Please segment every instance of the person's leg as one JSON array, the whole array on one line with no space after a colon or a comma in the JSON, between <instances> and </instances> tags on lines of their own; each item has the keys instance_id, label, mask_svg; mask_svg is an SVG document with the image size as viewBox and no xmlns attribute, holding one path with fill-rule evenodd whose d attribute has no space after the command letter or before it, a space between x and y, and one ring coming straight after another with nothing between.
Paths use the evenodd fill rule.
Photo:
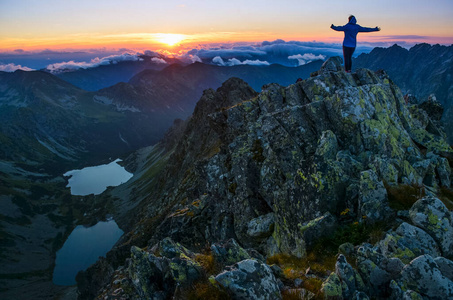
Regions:
<instances>
[{"instance_id":1,"label":"person's leg","mask_svg":"<svg viewBox=\"0 0 453 300\"><path fill-rule=\"evenodd\" d=\"M352 66L352 56L355 50L355 48L351 47L347 47L343 46L344 61L345 71L347 72L351 72Z\"/></svg>"},{"instance_id":2,"label":"person's leg","mask_svg":"<svg viewBox=\"0 0 453 300\"><path fill-rule=\"evenodd\" d=\"M346 73L348 70L348 63L349 65L348 52L347 47L343 46L343 52L344 62L344 66Z\"/></svg>"},{"instance_id":3,"label":"person's leg","mask_svg":"<svg viewBox=\"0 0 453 300\"><path fill-rule=\"evenodd\" d=\"M352 69L352 58L353 54L355 51L355 47L351 47L353 48L350 48L349 65L349 70L351 73Z\"/></svg>"}]
</instances>

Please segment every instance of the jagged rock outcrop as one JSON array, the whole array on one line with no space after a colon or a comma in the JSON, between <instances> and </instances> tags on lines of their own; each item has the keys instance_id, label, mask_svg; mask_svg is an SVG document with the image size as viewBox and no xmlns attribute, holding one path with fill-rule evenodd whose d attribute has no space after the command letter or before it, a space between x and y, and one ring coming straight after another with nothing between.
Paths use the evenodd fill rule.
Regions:
<instances>
[{"instance_id":1,"label":"jagged rock outcrop","mask_svg":"<svg viewBox=\"0 0 453 300\"><path fill-rule=\"evenodd\" d=\"M404 94L409 93L407 99L409 103L415 101L416 103L423 102L421 107L429 113L433 113L433 121L442 115L441 110L446 110L442 122L446 129L449 143L453 144L453 134L451 134L453 127L453 106L452 108L453 90L452 80L453 72L453 46L435 45L430 45L425 43L415 45L408 50L396 44L388 48L375 48L368 54L362 54L354 60L353 65L358 68L366 68L374 70L384 69L402 90Z\"/></svg>"},{"instance_id":2,"label":"jagged rock outcrop","mask_svg":"<svg viewBox=\"0 0 453 300\"><path fill-rule=\"evenodd\" d=\"M362 54L354 60L354 66L358 68L368 68L373 70L384 69L400 87L406 93L415 94L419 100L427 99L430 94L434 93L439 99L440 103L445 105L452 96L451 83L453 50L453 46L433 45L422 43L406 49L396 44L388 48L383 48L377 47L367 54Z\"/></svg>"},{"instance_id":3,"label":"jagged rock outcrop","mask_svg":"<svg viewBox=\"0 0 453 300\"><path fill-rule=\"evenodd\" d=\"M249 288L244 282L227 284L225 280L230 277L255 278L249 292L254 294L253 299L260 299L264 286L254 285L267 277L274 288L265 290L274 294L275 281L283 293L287 291L289 278L298 272L283 272L281 285L270 276L264 259L286 254L301 260L324 239L334 234L338 228L348 224L354 228L386 223L395 225L395 231L389 230L376 244L364 243L346 251L348 257L339 255L334 271L312 271L309 267L301 275L311 289L315 285L328 296L349 299L380 298L407 293L404 277L413 260L423 256L445 254L450 248L447 237L451 223L450 213L435 200L426 197L414 204L409 212L399 213L392 208L389 190L403 185L423 188L432 195L451 184L449 160L452 151L440 131L428 130L428 122L420 122L418 105L406 104L400 90L384 72L375 73L363 68L350 75L342 71L339 59L331 59L311 78L286 87L275 84L265 85L261 93L257 93L241 80L232 78L216 91L206 90L180 136L170 155L160 162L165 166L149 182L147 201L141 203L141 220L123 240L129 243L139 235L148 237L148 249L170 238L195 252L209 251L216 268L204 267L199 278L210 277L209 289L225 292L234 299L242 299L244 289ZM423 285L436 277L428 277L408 287L423 297L431 297ZM430 226L430 215L435 215L448 233L441 233ZM449 281L437 283L446 288L445 295L449 295ZM262 270L251 277L243 269ZM221 281L218 275L224 270L228 273ZM353 256L355 268L346 260ZM448 268L450 262L443 262L442 268Z\"/></svg>"}]
</instances>

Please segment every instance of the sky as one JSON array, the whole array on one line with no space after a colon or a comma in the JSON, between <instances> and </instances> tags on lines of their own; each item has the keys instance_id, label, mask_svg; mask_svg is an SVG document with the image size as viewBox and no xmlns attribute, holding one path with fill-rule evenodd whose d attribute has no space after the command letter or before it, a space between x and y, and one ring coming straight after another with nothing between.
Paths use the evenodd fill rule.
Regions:
<instances>
[{"instance_id":1,"label":"sky","mask_svg":"<svg viewBox=\"0 0 453 300\"><path fill-rule=\"evenodd\" d=\"M18 55L31 52L95 52L111 55L125 49L136 51L152 50L164 53L179 53L196 49L278 40L320 43L341 43L343 35L330 29L331 24L344 25L349 15L354 13L360 25L368 27L381 26L382 32L361 34L358 41L365 45L391 45L395 43L406 46L422 43L453 45L453 0L317 0L246 0L215 1L211 0L168 0L164 1L140 0L0 0L0 53Z\"/></svg>"}]
</instances>

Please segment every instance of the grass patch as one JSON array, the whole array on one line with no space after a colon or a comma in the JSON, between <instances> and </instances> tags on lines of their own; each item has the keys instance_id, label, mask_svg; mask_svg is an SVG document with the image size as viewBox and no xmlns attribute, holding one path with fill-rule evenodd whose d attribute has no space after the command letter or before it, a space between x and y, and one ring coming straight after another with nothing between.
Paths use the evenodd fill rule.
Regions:
<instances>
[{"instance_id":1,"label":"grass patch","mask_svg":"<svg viewBox=\"0 0 453 300\"><path fill-rule=\"evenodd\" d=\"M299 289L289 289L291 290L286 290L281 293L282 297L282 300L299 300L304 299L303 296L304 296L303 292Z\"/></svg>"},{"instance_id":2,"label":"grass patch","mask_svg":"<svg viewBox=\"0 0 453 300\"><path fill-rule=\"evenodd\" d=\"M196 283L191 287L187 293L187 298L185 299L192 300L197 300L201 299L206 300L228 300L232 298L225 292L221 287L215 286L208 280L204 280Z\"/></svg>"},{"instance_id":3,"label":"grass patch","mask_svg":"<svg viewBox=\"0 0 453 300\"><path fill-rule=\"evenodd\" d=\"M210 251L203 254L196 254L195 259L195 261L199 263L202 267L208 276L210 275L214 275L219 273L222 271L221 266L217 264L213 255Z\"/></svg>"},{"instance_id":4,"label":"grass patch","mask_svg":"<svg viewBox=\"0 0 453 300\"><path fill-rule=\"evenodd\" d=\"M386 183L384 183L386 189L388 194L389 205L392 209L399 210L406 210L410 209L415 202L419 199L425 196L426 194L424 187L420 186L412 185L403 185L391 186Z\"/></svg>"},{"instance_id":5,"label":"grass patch","mask_svg":"<svg viewBox=\"0 0 453 300\"><path fill-rule=\"evenodd\" d=\"M331 247L337 249L341 244L349 242L354 245L358 245L364 242L368 242L371 244L373 244L380 240L384 233L388 228L390 224L382 222L378 222L374 224L370 224L354 222L339 227L333 235L333 236L327 238L321 243L326 245L324 246Z\"/></svg>"},{"instance_id":6,"label":"grass patch","mask_svg":"<svg viewBox=\"0 0 453 300\"><path fill-rule=\"evenodd\" d=\"M328 247L326 248L319 245L309 252L305 258L297 258L297 257L285 254L278 254L267 259L267 264L278 264L282 269L284 278L291 282L298 278L302 279L302 286L300 287L315 294L317 298L321 297L321 287L323 282L321 278L326 277L329 271L331 272L335 271L336 255L337 252ZM282 294L283 299L301 299L294 297L299 296L297 290ZM312 274L307 275L308 272Z\"/></svg>"},{"instance_id":7,"label":"grass patch","mask_svg":"<svg viewBox=\"0 0 453 300\"><path fill-rule=\"evenodd\" d=\"M322 294L320 290L323 282L330 272L334 272L337 259L338 247L342 244L348 242L357 245L364 242L375 243L383 238L385 232L391 224L382 222L373 224L368 224L355 222L342 225L330 236L318 240L312 249L308 251L306 257L302 258L284 254L278 254L267 259L267 265L275 264L279 265L283 272L283 277L288 281L287 284L291 285L295 279L300 278L303 282L301 287L315 294L315 299L322 298ZM347 261L355 268L355 258L347 256ZM297 299L293 294L285 294L283 299ZM290 292L297 293L297 288Z\"/></svg>"}]
</instances>

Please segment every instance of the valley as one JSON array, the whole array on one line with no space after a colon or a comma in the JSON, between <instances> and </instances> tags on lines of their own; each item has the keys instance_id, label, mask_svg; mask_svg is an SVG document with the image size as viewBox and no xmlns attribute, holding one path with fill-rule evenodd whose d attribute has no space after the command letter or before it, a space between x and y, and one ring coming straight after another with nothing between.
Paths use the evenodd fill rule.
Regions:
<instances>
[{"instance_id":1,"label":"valley","mask_svg":"<svg viewBox=\"0 0 453 300\"><path fill-rule=\"evenodd\" d=\"M55 264L56 253L63 245L69 235L77 225L93 225L113 214L123 230L127 230L131 225L129 211L139 204L126 201L113 201L110 196L73 196L67 187L68 181L63 175L66 171L109 162L116 157L125 158L136 150L156 143L173 123L183 122L192 112L196 102L207 87L219 87L222 82L232 76L256 77L253 81L257 89L275 79L287 84L294 81L299 77L308 77L311 72L319 68L320 61L300 68L291 68L278 66L264 67L226 67L195 65L187 67L175 65L161 71L149 70L138 74L128 83L121 83L96 91L87 91L74 86L49 73L40 71L31 72L17 71L13 73L0 72L0 141L0 207L0 264L2 268L0 276L0 296L5 299L15 299L19 296L34 299L75 299L74 287L63 287L52 284L52 276ZM123 162L127 170L133 172L137 170L137 164L130 159ZM117 189L115 195L123 193Z\"/></svg>"}]
</instances>

